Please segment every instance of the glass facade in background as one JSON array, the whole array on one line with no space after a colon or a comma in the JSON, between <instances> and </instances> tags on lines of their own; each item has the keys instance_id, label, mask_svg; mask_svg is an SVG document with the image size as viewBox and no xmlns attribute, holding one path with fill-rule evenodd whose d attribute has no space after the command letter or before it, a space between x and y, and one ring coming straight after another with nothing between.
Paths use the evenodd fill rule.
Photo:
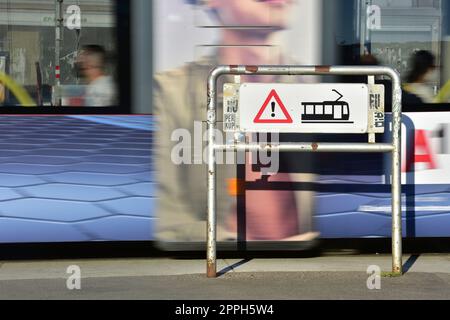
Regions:
<instances>
[{"instance_id":1,"label":"glass facade in background","mask_svg":"<svg viewBox=\"0 0 450 320\"><path fill-rule=\"evenodd\" d=\"M441 103L450 103L449 24L450 7L448 1L434 0L392 0L348 1L340 0L336 1L324 0L324 7L325 11L335 8L335 12L330 12L324 22L325 34L333 32L334 36L330 36L324 44L325 52L327 48L331 49L332 54L324 54L328 61L335 63L354 64L375 64L393 67L400 72L403 80L404 100L404 106L422 106L426 104ZM335 43L330 43L331 38Z\"/></svg>"},{"instance_id":2,"label":"glass facade in background","mask_svg":"<svg viewBox=\"0 0 450 320\"><path fill-rule=\"evenodd\" d=\"M117 100L116 75L116 61L115 2L111 0L63 0L62 11L64 19L60 55L60 90L56 90L56 52L55 37L56 31L55 24L56 0L0 0L0 72L5 72L16 83L24 88L34 101L39 105L49 106L56 104L55 93L61 92L62 104L66 106L106 106L96 104L87 95L91 92L103 90L113 97L106 104L111 104ZM96 73L95 77L87 78L77 66L78 57L85 45L94 45L105 51L105 60L101 67L102 71ZM14 95L8 93L2 94L5 90L0 88L0 104L8 106L17 106L18 102ZM79 26L77 27L77 13L79 13Z\"/></svg>"}]
</instances>

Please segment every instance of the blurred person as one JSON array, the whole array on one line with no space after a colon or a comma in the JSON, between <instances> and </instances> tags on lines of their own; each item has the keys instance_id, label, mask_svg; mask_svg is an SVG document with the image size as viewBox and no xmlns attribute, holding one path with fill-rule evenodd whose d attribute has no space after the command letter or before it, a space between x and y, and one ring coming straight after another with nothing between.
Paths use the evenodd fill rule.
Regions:
<instances>
[{"instance_id":1,"label":"blurred person","mask_svg":"<svg viewBox=\"0 0 450 320\"><path fill-rule=\"evenodd\" d=\"M80 73L87 83L86 92L84 98L84 103L86 106L99 107L114 106L116 103L116 90L114 81L112 77L106 74L106 57L107 55L105 50L102 46L96 45L85 45L77 58L77 66Z\"/></svg>"},{"instance_id":2,"label":"blurred person","mask_svg":"<svg viewBox=\"0 0 450 320\"><path fill-rule=\"evenodd\" d=\"M430 52L425 50L416 51L411 57L410 62L410 70L406 78L406 82L404 86L404 90L406 94L404 104L430 103L435 103L435 96L431 84L437 80L436 59L434 55Z\"/></svg>"},{"instance_id":3,"label":"blurred person","mask_svg":"<svg viewBox=\"0 0 450 320\"><path fill-rule=\"evenodd\" d=\"M221 28L221 46L213 54L174 70L156 74L154 82L154 109L158 119L158 128L155 140L156 146L156 171L158 175L158 216L157 239L164 241L198 241L206 239L206 165L173 164L171 157L172 148L178 143L170 140L175 129L187 129L190 133L194 133L194 121L206 122L206 83L211 69L217 65L227 65L294 64L279 52L268 52L267 47L272 46L278 31L285 30L288 24L288 15L292 8L293 0L211 0L202 2L213 17L222 25L235 26L257 26L262 28ZM232 166L218 166L217 188L218 240L236 240L238 225L236 200L227 194L243 196L241 192L245 193L246 221L246 240L311 240L318 236L311 231L311 220L313 197L311 192L294 192L290 190L275 191L270 189L261 191L245 190L237 190L242 182L236 181L236 168ZM260 181L264 178L260 172L254 172L248 161L245 170L246 181ZM291 182L294 175L280 173L269 177L269 181ZM252 77L242 77L242 81L281 81L280 77ZM219 81L219 88L223 87L223 83L233 82L233 77L222 77ZM219 98L218 116L220 121L223 113L221 99ZM285 77L282 82L299 82L293 77Z\"/></svg>"}]
</instances>

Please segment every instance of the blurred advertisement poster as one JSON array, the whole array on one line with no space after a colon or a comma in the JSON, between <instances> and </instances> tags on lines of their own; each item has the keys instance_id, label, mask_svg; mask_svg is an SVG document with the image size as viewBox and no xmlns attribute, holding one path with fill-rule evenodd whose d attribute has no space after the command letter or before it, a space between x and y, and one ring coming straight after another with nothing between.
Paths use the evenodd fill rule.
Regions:
<instances>
[{"instance_id":1,"label":"blurred advertisement poster","mask_svg":"<svg viewBox=\"0 0 450 320\"><path fill-rule=\"evenodd\" d=\"M320 59L319 48L320 39L310 30L318 30L320 11L316 1L279 0L275 1L236 0L202 1L178 1L172 0L155 3L156 19L155 48L154 109L158 124L155 141L156 172L158 176L157 239L163 242L181 242L204 241L206 237L206 195L207 167L202 155L207 146L204 137L206 130L206 86L209 72L217 65L315 64ZM217 195L218 241L310 241L317 237L312 224L314 193L307 190L297 190L293 187L296 182L314 182L314 177L307 168L313 164L307 155L269 155L269 161L262 161L262 155L241 155L241 161L227 161L218 164ZM258 77L242 77L241 82L311 82L311 78L282 76L272 77L268 76ZM225 82L232 83L233 79L223 77L219 82L220 98ZM219 128L223 120L222 98L219 99ZM264 173L267 166L279 169L269 174ZM233 155L227 155L225 160L236 160ZM218 136L228 139L221 131ZM255 141L260 137L248 137Z\"/></svg>"}]
</instances>

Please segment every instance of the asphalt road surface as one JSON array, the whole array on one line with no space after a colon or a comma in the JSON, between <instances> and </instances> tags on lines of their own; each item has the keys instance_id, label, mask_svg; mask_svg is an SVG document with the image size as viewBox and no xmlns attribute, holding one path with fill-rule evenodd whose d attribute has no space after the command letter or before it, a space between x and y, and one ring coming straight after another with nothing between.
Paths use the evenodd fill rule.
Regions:
<instances>
[{"instance_id":1,"label":"asphalt road surface","mask_svg":"<svg viewBox=\"0 0 450 320\"><path fill-rule=\"evenodd\" d=\"M379 266L383 271L390 271L390 255L373 255L371 256L333 256L304 259L260 259L237 261L220 260L218 265L222 275L216 279L206 279L205 274L205 260L145 259L73 260L18 262L0 262L0 299L41 299L45 300L60 299L66 300L79 299L98 300L109 299L182 300L258 300L287 299L291 300L330 299L365 299L374 300L397 299L406 300L425 299L450 300L450 255L428 255L405 257L405 269L407 273L401 277L381 277L380 289L369 290L367 285L368 277L367 268L371 265ZM73 282L73 269L67 269L71 266L79 267L81 275L78 282ZM80 290L69 290L67 283L79 283Z\"/></svg>"},{"instance_id":2,"label":"asphalt road surface","mask_svg":"<svg viewBox=\"0 0 450 320\"><path fill-rule=\"evenodd\" d=\"M381 290L369 290L366 285L367 278L366 274L350 272L320 272L274 273L250 273L230 274L215 280L206 279L204 275L169 276L98 278L83 280L81 290L68 291L65 281L53 279L18 280L1 282L0 299L41 299L45 300L54 299L113 299L178 300L262 300L285 299L293 300L352 299L392 299L409 300L413 299L428 300L450 299L450 274L426 274L420 273L410 274L400 278L382 278Z\"/></svg>"}]
</instances>

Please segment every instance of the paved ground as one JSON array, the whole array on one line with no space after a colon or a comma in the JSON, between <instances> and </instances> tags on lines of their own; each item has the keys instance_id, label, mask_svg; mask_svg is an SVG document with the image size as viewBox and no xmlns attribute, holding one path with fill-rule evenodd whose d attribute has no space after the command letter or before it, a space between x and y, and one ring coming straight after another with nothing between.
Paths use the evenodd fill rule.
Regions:
<instances>
[{"instance_id":1,"label":"paved ground","mask_svg":"<svg viewBox=\"0 0 450 320\"><path fill-rule=\"evenodd\" d=\"M219 260L219 267L222 275L217 279L206 279L204 275L205 264L204 260L143 259L71 260L21 262L0 262L0 299L139 299L166 300L181 299L198 300L221 299L229 300L252 299L403 299L450 299L450 255L435 255L405 256L405 268L408 272L401 278L381 277L381 290L368 290L367 285L367 268L371 265L377 265L384 271L390 271L390 255L365 255L363 256L327 256L305 259L268 259L240 260ZM67 268L72 265L79 266L81 271L81 290L67 290L68 273Z\"/></svg>"}]
</instances>

